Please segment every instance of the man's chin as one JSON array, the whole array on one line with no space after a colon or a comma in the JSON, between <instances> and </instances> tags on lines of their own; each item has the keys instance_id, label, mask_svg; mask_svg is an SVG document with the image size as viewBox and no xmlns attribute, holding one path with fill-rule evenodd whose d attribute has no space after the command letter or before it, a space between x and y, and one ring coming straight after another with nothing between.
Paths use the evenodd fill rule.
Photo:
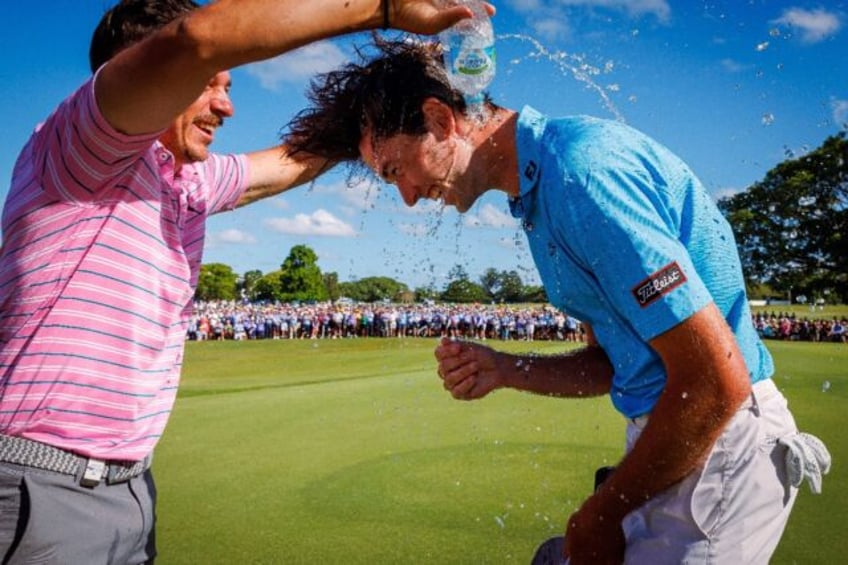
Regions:
<instances>
[{"instance_id":1,"label":"man's chin","mask_svg":"<svg viewBox=\"0 0 848 565\"><path fill-rule=\"evenodd\" d=\"M185 153L186 162L202 162L208 159L210 152L205 146L202 150L192 150Z\"/></svg>"}]
</instances>

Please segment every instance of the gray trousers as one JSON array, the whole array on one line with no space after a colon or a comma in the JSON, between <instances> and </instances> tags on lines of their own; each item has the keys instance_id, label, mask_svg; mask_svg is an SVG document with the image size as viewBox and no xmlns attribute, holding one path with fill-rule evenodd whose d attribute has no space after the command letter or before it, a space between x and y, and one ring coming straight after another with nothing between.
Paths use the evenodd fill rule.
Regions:
<instances>
[{"instance_id":1,"label":"gray trousers","mask_svg":"<svg viewBox=\"0 0 848 565\"><path fill-rule=\"evenodd\" d=\"M109 485L102 483L92 488L83 487L73 476L7 463L0 463L0 564L5 565L43 564L58 565L135 565L153 562L155 555L155 511L156 491L150 470L124 483Z\"/></svg>"}]
</instances>

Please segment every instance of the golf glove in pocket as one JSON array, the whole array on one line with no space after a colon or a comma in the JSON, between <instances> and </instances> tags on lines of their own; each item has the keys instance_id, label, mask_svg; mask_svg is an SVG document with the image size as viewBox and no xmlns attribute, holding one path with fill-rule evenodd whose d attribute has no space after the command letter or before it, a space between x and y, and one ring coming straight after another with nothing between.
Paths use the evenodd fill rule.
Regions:
<instances>
[{"instance_id":1,"label":"golf glove in pocket","mask_svg":"<svg viewBox=\"0 0 848 565\"><path fill-rule=\"evenodd\" d=\"M791 485L797 488L806 479L812 492L816 494L821 494L822 475L829 473L831 462L831 456L825 445L819 438L807 433L801 432L778 439L778 444L785 446L787 450L785 456L787 474Z\"/></svg>"}]
</instances>

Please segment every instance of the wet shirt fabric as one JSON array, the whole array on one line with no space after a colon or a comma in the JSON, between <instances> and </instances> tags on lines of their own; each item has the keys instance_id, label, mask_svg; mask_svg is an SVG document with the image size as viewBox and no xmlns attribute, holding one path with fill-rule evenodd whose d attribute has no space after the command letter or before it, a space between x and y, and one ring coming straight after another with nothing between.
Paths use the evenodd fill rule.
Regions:
<instances>
[{"instance_id":1,"label":"wet shirt fabric","mask_svg":"<svg viewBox=\"0 0 848 565\"><path fill-rule=\"evenodd\" d=\"M629 418L649 413L661 394L666 379L661 360L647 342L693 315L712 301L717 305L734 333L744 357L752 383L771 377L774 362L753 328L741 268L731 228L697 178L681 160L657 142L619 122L583 116L550 119L527 106L520 113L516 134L521 194L509 201L512 214L521 221L550 303L590 325L615 369L611 397L616 409Z\"/></svg>"},{"instance_id":2,"label":"wet shirt fabric","mask_svg":"<svg viewBox=\"0 0 848 565\"><path fill-rule=\"evenodd\" d=\"M211 155L207 161L174 169L174 157L156 140L160 132L130 137L114 130L99 112L91 79L61 105L33 134L17 160L12 185L2 214L3 246L0 255L0 434L28 438L89 456L117 460L140 460L150 453L160 437L170 413L178 385L185 337L201 262L207 216L234 207L246 187L248 171L245 156Z\"/></svg>"}]
</instances>

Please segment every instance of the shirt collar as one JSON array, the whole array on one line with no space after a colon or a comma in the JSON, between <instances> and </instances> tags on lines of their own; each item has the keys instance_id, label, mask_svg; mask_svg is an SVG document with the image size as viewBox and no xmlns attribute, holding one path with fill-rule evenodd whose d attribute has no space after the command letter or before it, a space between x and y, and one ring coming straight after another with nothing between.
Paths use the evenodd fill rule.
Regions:
<instances>
[{"instance_id":1,"label":"shirt collar","mask_svg":"<svg viewBox=\"0 0 848 565\"><path fill-rule=\"evenodd\" d=\"M518 117L516 136L516 144L518 160L519 182L519 197L509 198L510 211L514 217L526 217L525 197L537 186L541 175L540 142L546 126L547 118L530 106L524 106Z\"/></svg>"}]
</instances>

